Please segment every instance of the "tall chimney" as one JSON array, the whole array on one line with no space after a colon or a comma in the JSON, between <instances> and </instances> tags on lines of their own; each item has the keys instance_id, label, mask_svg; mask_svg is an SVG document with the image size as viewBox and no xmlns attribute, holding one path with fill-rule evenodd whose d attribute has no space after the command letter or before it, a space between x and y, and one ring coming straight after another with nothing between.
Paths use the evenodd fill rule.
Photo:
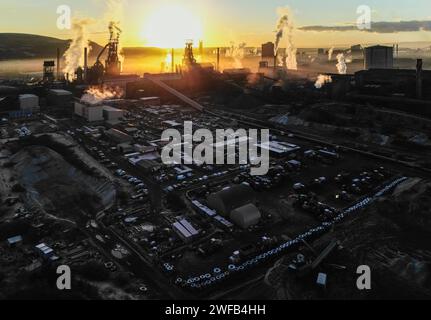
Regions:
<instances>
[{"instance_id":1,"label":"tall chimney","mask_svg":"<svg viewBox=\"0 0 431 320\"><path fill-rule=\"evenodd\" d=\"M421 59L417 59L416 74L416 95L417 99L422 99L422 78L423 60Z\"/></svg>"},{"instance_id":2,"label":"tall chimney","mask_svg":"<svg viewBox=\"0 0 431 320\"><path fill-rule=\"evenodd\" d=\"M172 48L171 55L171 72L174 73L175 71L175 55L174 48Z\"/></svg>"},{"instance_id":3,"label":"tall chimney","mask_svg":"<svg viewBox=\"0 0 431 320\"><path fill-rule=\"evenodd\" d=\"M88 65L88 49L86 46L84 49L84 81L87 81Z\"/></svg>"},{"instance_id":4,"label":"tall chimney","mask_svg":"<svg viewBox=\"0 0 431 320\"><path fill-rule=\"evenodd\" d=\"M56 78L58 82L60 79L60 50L61 49L57 48L57 63L56 65L57 69L57 73Z\"/></svg>"},{"instance_id":5,"label":"tall chimney","mask_svg":"<svg viewBox=\"0 0 431 320\"><path fill-rule=\"evenodd\" d=\"M217 48L217 71L220 71L220 48Z\"/></svg>"}]
</instances>

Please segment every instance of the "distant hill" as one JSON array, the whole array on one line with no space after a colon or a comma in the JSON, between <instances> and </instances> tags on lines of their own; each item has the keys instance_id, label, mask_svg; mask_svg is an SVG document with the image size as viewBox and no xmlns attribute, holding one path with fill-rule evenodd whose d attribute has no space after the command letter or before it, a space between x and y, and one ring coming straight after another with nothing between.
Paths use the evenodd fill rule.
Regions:
<instances>
[{"instance_id":1,"label":"distant hill","mask_svg":"<svg viewBox=\"0 0 431 320\"><path fill-rule=\"evenodd\" d=\"M0 33L0 60L22 59L43 58L55 58L57 48L59 48L62 56L69 46L71 40L65 40L37 35L12 33ZM90 42L92 49L89 56L96 56L102 48L98 43Z\"/></svg>"}]
</instances>

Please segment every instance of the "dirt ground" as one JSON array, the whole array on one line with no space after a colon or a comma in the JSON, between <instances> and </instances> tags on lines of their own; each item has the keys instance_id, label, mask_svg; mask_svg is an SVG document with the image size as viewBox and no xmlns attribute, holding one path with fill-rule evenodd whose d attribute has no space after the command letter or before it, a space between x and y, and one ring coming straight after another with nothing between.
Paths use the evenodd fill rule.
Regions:
<instances>
[{"instance_id":1,"label":"dirt ground","mask_svg":"<svg viewBox=\"0 0 431 320\"><path fill-rule=\"evenodd\" d=\"M384 198L374 206L366 209L353 218L347 220L339 225L332 231L310 244L318 254L334 239L339 240L341 247L330 255L318 268L304 275L299 276L285 271L277 287L270 287L261 280L234 294L229 298L252 299L284 299L288 298L301 300L316 299L358 300L363 299L431 299L431 224L431 216L428 208L431 203L430 183L416 179L409 179L398 187L392 194ZM363 264L371 268L371 290L360 291L357 287L357 268ZM320 271L327 274L327 285L324 290L316 285L317 276ZM297 252L286 256L279 262L288 265L296 256ZM300 251L308 258L316 257L306 246ZM423 210L416 208L420 204Z\"/></svg>"}]
</instances>

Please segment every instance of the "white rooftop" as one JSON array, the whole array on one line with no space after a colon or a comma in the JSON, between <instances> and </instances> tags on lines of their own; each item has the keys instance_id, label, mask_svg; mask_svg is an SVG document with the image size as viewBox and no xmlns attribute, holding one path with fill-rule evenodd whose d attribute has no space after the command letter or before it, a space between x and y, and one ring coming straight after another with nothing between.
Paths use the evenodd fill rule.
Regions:
<instances>
[{"instance_id":1,"label":"white rooftop","mask_svg":"<svg viewBox=\"0 0 431 320\"><path fill-rule=\"evenodd\" d=\"M33 94L23 94L19 95L20 100L21 99L32 98L38 98L38 96Z\"/></svg>"},{"instance_id":2,"label":"white rooftop","mask_svg":"<svg viewBox=\"0 0 431 320\"><path fill-rule=\"evenodd\" d=\"M60 89L51 89L50 92L55 94L58 95L72 95L72 92L66 90Z\"/></svg>"}]
</instances>

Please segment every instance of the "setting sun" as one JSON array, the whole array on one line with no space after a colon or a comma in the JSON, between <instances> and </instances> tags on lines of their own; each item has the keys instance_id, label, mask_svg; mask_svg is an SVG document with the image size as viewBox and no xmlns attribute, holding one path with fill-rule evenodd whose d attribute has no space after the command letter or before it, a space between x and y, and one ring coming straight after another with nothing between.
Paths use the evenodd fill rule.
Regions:
<instances>
[{"instance_id":1,"label":"setting sun","mask_svg":"<svg viewBox=\"0 0 431 320\"><path fill-rule=\"evenodd\" d=\"M157 9L147 18L142 35L147 45L152 46L166 48L177 47L182 47L187 39L193 40L196 44L203 36L202 24L198 16L194 14L190 11L183 7L175 5L167 5Z\"/></svg>"}]
</instances>

